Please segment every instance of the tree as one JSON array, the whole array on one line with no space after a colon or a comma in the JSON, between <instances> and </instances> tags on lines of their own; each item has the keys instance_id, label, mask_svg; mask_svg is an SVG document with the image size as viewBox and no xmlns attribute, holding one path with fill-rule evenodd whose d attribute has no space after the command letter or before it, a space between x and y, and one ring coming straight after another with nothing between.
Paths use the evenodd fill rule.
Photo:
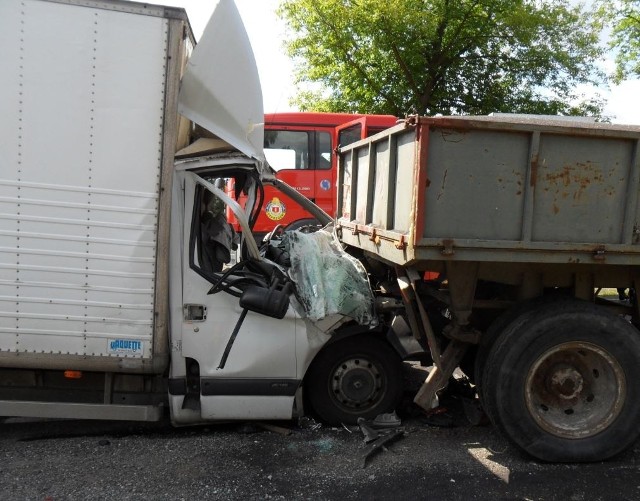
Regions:
<instances>
[{"instance_id":1,"label":"tree","mask_svg":"<svg viewBox=\"0 0 640 501\"><path fill-rule=\"evenodd\" d=\"M612 26L610 45L616 52L615 60L616 67L613 79L616 84L629 77L640 77L640 0L601 0L600 4L601 8L600 13L607 24Z\"/></svg>"},{"instance_id":2,"label":"tree","mask_svg":"<svg viewBox=\"0 0 640 501\"><path fill-rule=\"evenodd\" d=\"M286 43L289 54L296 60L296 79L303 89L293 103L303 110L386 113L402 116L409 113L428 114L485 114L491 112L600 115L603 103L595 99L581 101L575 86L582 84L600 85L605 80L595 63L604 51L598 45L598 26L592 13L579 6L570 6L567 0L282 0L278 12L293 32L293 37Z\"/></svg>"}]
</instances>

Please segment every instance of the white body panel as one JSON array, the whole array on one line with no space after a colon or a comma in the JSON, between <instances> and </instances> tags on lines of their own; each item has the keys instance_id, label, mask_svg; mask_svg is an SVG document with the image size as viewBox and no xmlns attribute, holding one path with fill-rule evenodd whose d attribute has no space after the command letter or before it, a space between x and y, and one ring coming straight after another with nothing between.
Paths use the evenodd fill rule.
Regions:
<instances>
[{"instance_id":1,"label":"white body panel","mask_svg":"<svg viewBox=\"0 0 640 501\"><path fill-rule=\"evenodd\" d=\"M233 146L246 155L264 161L263 141L264 135L264 116L261 87L256 64L252 49L241 19L233 0L217 0L215 10L190 60L182 82L179 101L179 112L186 117L210 131Z\"/></svg>"},{"instance_id":2,"label":"white body panel","mask_svg":"<svg viewBox=\"0 0 640 501\"><path fill-rule=\"evenodd\" d=\"M0 256L0 354L45 354L146 359L152 356L158 210L167 61L168 19L82 6L29 0L21 1L0 2L0 60L5 68L0 74Z\"/></svg>"}]
</instances>

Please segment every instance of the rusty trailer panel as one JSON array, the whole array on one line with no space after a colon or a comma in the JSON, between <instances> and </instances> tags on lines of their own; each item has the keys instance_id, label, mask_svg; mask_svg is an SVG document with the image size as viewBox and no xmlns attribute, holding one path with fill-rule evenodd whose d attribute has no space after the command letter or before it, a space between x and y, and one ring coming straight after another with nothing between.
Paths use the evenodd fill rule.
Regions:
<instances>
[{"instance_id":1,"label":"rusty trailer panel","mask_svg":"<svg viewBox=\"0 0 640 501\"><path fill-rule=\"evenodd\" d=\"M640 264L640 211L638 205L640 127L541 119L504 117L436 117L415 119L339 150L338 223L344 243L369 251L383 260L402 265L446 260L508 262Z\"/></svg>"}]
</instances>

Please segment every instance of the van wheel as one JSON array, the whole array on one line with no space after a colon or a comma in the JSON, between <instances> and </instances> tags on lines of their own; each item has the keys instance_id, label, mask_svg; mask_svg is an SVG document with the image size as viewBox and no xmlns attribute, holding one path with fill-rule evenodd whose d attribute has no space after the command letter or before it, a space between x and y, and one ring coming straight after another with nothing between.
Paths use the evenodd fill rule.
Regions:
<instances>
[{"instance_id":1,"label":"van wheel","mask_svg":"<svg viewBox=\"0 0 640 501\"><path fill-rule=\"evenodd\" d=\"M372 419L379 414L393 411L402 396L402 362L391 346L383 340L367 335L355 335L327 345L316 357L309 369L305 378L305 391L309 403L318 417L329 424L356 424L358 418Z\"/></svg>"},{"instance_id":2,"label":"van wheel","mask_svg":"<svg viewBox=\"0 0 640 501\"><path fill-rule=\"evenodd\" d=\"M490 418L513 443L538 459L557 462L579 462L603 460L619 453L634 443L640 434L640 385L636 384L640 376L640 334L629 322L589 303L563 301L559 304L546 305L522 315L506 327L496 341L487 359L483 381L483 403Z\"/></svg>"}]
</instances>

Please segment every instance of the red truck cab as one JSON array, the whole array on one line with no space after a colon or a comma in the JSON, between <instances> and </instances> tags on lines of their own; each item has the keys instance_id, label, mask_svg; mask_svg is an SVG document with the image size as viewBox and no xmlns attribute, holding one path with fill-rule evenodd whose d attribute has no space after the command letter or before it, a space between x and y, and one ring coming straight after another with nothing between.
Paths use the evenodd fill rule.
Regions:
<instances>
[{"instance_id":1,"label":"red truck cab","mask_svg":"<svg viewBox=\"0 0 640 501\"><path fill-rule=\"evenodd\" d=\"M321 113L293 112L265 114L264 150L268 162L276 172L276 176L303 194L330 215L335 217L337 168L335 151L338 146L343 146L372 135L394 125L397 121L396 117L389 115L359 115L343 113ZM271 186L265 186L263 206L253 228L254 235L259 239L274 228L278 224L292 229L313 223L314 217L277 189Z\"/></svg>"}]
</instances>

